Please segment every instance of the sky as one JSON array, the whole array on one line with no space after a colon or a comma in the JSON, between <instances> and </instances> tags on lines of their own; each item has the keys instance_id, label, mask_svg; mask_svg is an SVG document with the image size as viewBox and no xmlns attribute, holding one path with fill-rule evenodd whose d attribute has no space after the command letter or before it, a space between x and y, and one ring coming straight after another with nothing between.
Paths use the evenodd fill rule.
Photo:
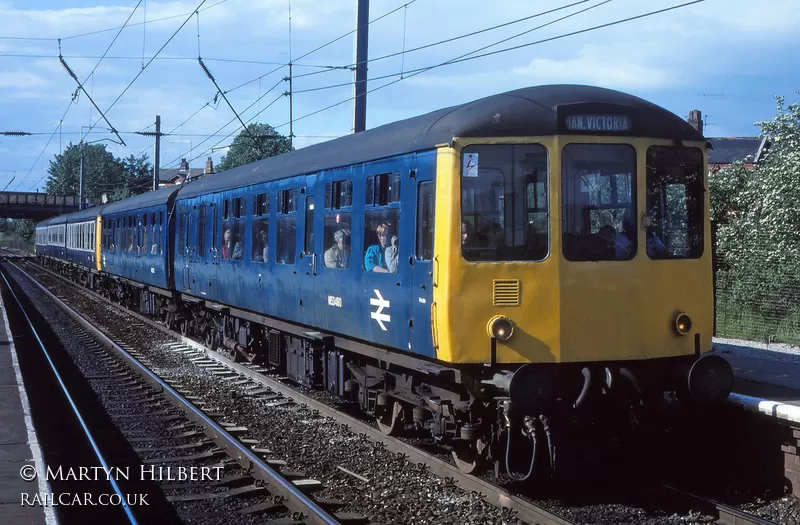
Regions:
<instances>
[{"instance_id":1,"label":"sky","mask_svg":"<svg viewBox=\"0 0 800 525\"><path fill-rule=\"evenodd\" d=\"M288 62L292 62L294 146L299 148L352 132L352 66L355 50L356 0L204 0L174 1L140 0L0 0L0 130L35 133L29 136L0 136L0 189L31 192L44 186L50 161L70 143L98 141L119 157L153 153L153 138L134 133L154 130L155 115L162 116L161 168L177 167L182 157L200 169L210 155L216 164L240 129L238 119L200 67L199 55L244 122L267 122L284 134L289 134ZM368 89L367 128L503 92L532 85L570 83L595 85L627 92L657 104L684 118L692 108L704 112L707 137L758 135L755 122L775 117L775 94L800 102L800 2L793 0L709 0L640 19L555 39L559 36L681 4L684 0L463 0L457 3L438 0L372 0L370 4ZM126 144L121 146L85 93L73 96L78 85L58 60L59 52ZM525 44L532 45L426 70L472 52L470 57ZM452 41L415 50L447 39Z\"/></svg>"}]
</instances>

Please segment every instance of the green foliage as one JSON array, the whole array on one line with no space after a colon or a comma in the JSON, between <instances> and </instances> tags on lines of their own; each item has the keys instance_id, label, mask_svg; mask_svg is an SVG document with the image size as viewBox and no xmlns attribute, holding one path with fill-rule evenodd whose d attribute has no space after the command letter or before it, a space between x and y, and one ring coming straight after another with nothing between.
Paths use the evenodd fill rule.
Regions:
<instances>
[{"instance_id":1,"label":"green foliage","mask_svg":"<svg viewBox=\"0 0 800 525\"><path fill-rule=\"evenodd\" d=\"M234 140L227 154L223 156L217 167L217 171L223 171L288 152L293 149L290 145L288 137L282 136L271 125L254 123L247 126L247 131L240 132Z\"/></svg>"},{"instance_id":2,"label":"green foliage","mask_svg":"<svg viewBox=\"0 0 800 525\"><path fill-rule=\"evenodd\" d=\"M45 191L50 194L79 195L79 177L81 161L81 149L83 154L84 183L83 188L85 198L100 198L103 193L107 194L111 202L141 193L149 188L148 172L152 168L145 155L138 157L130 156L122 161L106 150L106 144L79 144L75 145L70 143L63 152L50 161L49 176L45 186Z\"/></svg>"},{"instance_id":3,"label":"green foliage","mask_svg":"<svg viewBox=\"0 0 800 525\"><path fill-rule=\"evenodd\" d=\"M28 219L14 219L12 220L4 220L0 221L0 242L4 247L22 250L32 252L35 234L35 228L36 222Z\"/></svg>"},{"instance_id":4,"label":"green foliage","mask_svg":"<svg viewBox=\"0 0 800 525\"><path fill-rule=\"evenodd\" d=\"M741 165L735 165L712 176L710 182L712 209L712 219L718 221L717 252L719 259L717 275L718 305L728 308L738 316L762 319L762 325L786 326L787 320L800 318L800 194L800 104L785 105L784 99L777 96L777 115L774 120L758 123L771 145L764 158L753 170L747 170ZM781 330L784 339L789 331ZM733 313L727 313L727 317L735 317Z\"/></svg>"}]
</instances>

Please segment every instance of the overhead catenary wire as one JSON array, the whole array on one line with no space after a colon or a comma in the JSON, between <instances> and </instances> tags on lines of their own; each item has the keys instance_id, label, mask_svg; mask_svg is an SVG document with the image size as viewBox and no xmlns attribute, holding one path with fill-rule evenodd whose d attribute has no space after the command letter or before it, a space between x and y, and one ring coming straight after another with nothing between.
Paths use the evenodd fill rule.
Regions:
<instances>
[{"instance_id":1,"label":"overhead catenary wire","mask_svg":"<svg viewBox=\"0 0 800 525\"><path fill-rule=\"evenodd\" d=\"M481 58L545 43L625 23L704 2L707 0L694 0L688 2L638 15L591 27L520 45L493 51L470 57L460 57L438 64L405 72L413 74L389 82L368 91L367 94L385 88L416 75L444 66ZM354 97L349 98L294 119L296 122L352 101ZM274 127L276 129L289 125L287 122Z\"/></svg>"},{"instance_id":2,"label":"overhead catenary wire","mask_svg":"<svg viewBox=\"0 0 800 525\"><path fill-rule=\"evenodd\" d=\"M351 97L346 100L339 102L327 107L304 116L297 119L290 118L290 121L280 125L277 127L282 127L287 125L291 122L303 119L332 108L345 103L352 101L355 97ZM613 0L606 0L601 3L582 10L580 10L565 16L550 22L539 27L539 28L544 27L548 25L551 25L562 20L566 19L594 8L609 2ZM352 81L347 83L339 84L334 86L330 86L319 88L314 88L306 90L295 91L299 93L311 91L316 91L322 89L329 89L333 87L352 86ZM569 4L560 8L556 8L556 9L543 12L532 16L538 16L560 10L561 9L583 3L590 0L580 0L580 1ZM375 91L376 89L380 89L389 85L398 82L396 80L388 84L372 90L367 92ZM491 45L496 45L506 40L503 40L499 42ZM481 50L487 48L485 47L478 50L472 52L477 52ZM395 12L401 8L397 8L392 12ZM529 30L522 34L531 32ZM412 73L418 70L411 70ZM355 31L351 31L351 32L347 34L351 34ZM197 156L202 156L205 152ZM196 145L190 152L197 147ZM231 120L226 126L230 124ZM397 76L395 75L388 75L391 76ZM491 46L486 47L492 47Z\"/></svg>"},{"instance_id":3,"label":"overhead catenary wire","mask_svg":"<svg viewBox=\"0 0 800 525\"><path fill-rule=\"evenodd\" d=\"M568 14L535 27L505 38L461 55L455 58L433 66L427 66L398 73L392 73L371 78L372 81L400 76L399 81L403 79L404 74L412 73L412 76L421 72L451 64L470 56L505 42L544 28L599 7L609 3L614 0L604 0L598 3ZM318 91L353 85L352 82L331 85L316 87L298 91L298 93L302 93Z\"/></svg>"},{"instance_id":4,"label":"overhead catenary wire","mask_svg":"<svg viewBox=\"0 0 800 525\"><path fill-rule=\"evenodd\" d=\"M268 90L264 93L255 101L242 111L245 112L250 109L282 83L285 79L280 79ZM208 141L210 136L191 148L187 153L190 153ZM226 128L237 119L233 118L216 131L215 134L220 132ZM181 157L178 158L163 164L168 167L176 162L180 162ZM281 94L276 98L276 102L285 95Z\"/></svg>"},{"instance_id":5,"label":"overhead catenary wire","mask_svg":"<svg viewBox=\"0 0 800 525\"><path fill-rule=\"evenodd\" d=\"M215 144L201 153L190 159L194 160L201 157L206 154L211 152L218 147L221 143L226 141L234 134L240 130L237 128ZM257 113L247 120L248 125L251 122L263 112L265 111L285 95L282 94L274 99Z\"/></svg>"},{"instance_id":6,"label":"overhead catenary wire","mask_svg":"<svg viewBox=\"0 0 800 525\"><path fill-rule=\"evenodd\" d=\"M201 0L200 4L194 10L175 31L136 75L111 104L106 110L106 112L110 111L124 95L152 62L174 38L183 28L188 22L192 16L208 0ZM98 120L91 126L93 127L97 124Z\"/></svg>"},{"instance_id":7,"label":"overhead catenary wire","mask_svg":"<svg viewBox=\"0 0 800 525\"><path fill-rule=\"evenodd\" d=\"M441 45L484 33L550 14L582 4L592 1L590 0L579 0L574 2L551 9L516 19L479 30L470 32L409 49L405 51L405 39L404 37L403 51L396 52L381 56L368 59L364 62L368 64L399 56L403 57L407 54ZM338 67L341 69L351 69L357 66L359 63L352 63ZM314 75L319 72L300 74L295 77L297 78Z\"/></svg>"},{"instance_id":8,"label":"overhead catenary wire","mask_svg":"<svg viewBox=\"0 0 800 525\"><path fill-rule=\"evenodd\" d=\"M56 132L61 131L64 119L72 106L72 104L76 102L78 90L76 90L59 122L34 163L25 176L21 178L15 187L19 188L23 180L27 179L35 167L36 163L40 160L53 138ZM95 72L100 63L107 54L111 47L117 39L122 30L126 27L131 17L138 7L138 3L137 5L126 20L125 24L119 28L119 30L110 44L91 72L87 79ZM81 83L66 63L61 59L62 64L78 83L80 90ZM46 175L42 175L34 185L34 187L39 185ZM61 56L61 42L59 39L59 56ZM59 135L59 142L61 142L61 135ZM61 149L61 145L59 143L59 149ZM119 141L122 141L121 136Z\"/></svg>"},{"instance_id":9,"label":"overhead catenary wire","mask_svg":"<svg viewBox=\"0 0 800 525\"><path fill-rule=\"evenodd\" d=\"M314 66L299 64L296 61L307 57L312 54L333 44L354 33L357 30L352 30L309 51L296 58L293 64L296 67L319 67L324 72L340 69L349 69L348 67L328 65L329 66ZM288 63L272 64L277 66L276 68L227 90L226 94L236 91L246 86L263 79L275 73L288 65ZM387 17L401 9L415 2L417 0L412 0L368 22L370 25ZM209 104L207 103L197 110L193 115L194 116ZM217 60L206 57L205 61Z\"/></svg>"},{"instance_id":10,"label":"overhead catenary wire","mask_svg":"<svg viewBox=\"0 0 800 525\"><path fill-rule=\"evenodd\" d=\"M217 89L217 91L223 98L228 105L231 110L242 125L246 133L252 137L255 140L251 133L246 126L241 117L230 102L225 93L219 86L211 72L203 62L202 58L198 56L198 61L201 67L206 75L212 82ZM256 140L256 147L260 150L260 146Z\"/></svg>"}]
</instances>

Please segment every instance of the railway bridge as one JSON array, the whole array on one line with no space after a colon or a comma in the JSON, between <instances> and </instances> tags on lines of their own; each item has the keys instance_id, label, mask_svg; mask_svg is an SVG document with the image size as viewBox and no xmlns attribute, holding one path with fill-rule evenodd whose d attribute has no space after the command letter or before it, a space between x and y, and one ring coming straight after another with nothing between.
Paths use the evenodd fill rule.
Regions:
<instances>
[{"instance_id":1,"label":"railway bridge","mask_svg":"<svg viewBox=\"0 0 800 525\"><path fill-rule=\"evenodd\" d=\"M79 207L79 197L71 195L50 195L45 193L15 192L0 192L0 218L31 219L38 221L61 214L77 211ZM84 198L84 207L89 206L99 205L101 200Z\"/></svg>"}]
</instances>

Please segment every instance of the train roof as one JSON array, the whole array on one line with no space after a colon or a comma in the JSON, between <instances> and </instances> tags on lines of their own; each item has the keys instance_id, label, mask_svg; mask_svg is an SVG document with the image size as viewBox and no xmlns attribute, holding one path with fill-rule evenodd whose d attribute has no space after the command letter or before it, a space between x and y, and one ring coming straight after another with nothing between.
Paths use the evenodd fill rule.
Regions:
<instances>
[{"instance_id":1,"label":"train roof","mask_svg":"<svg viewBox=\"0 0 800 525\"><path fill-rule=\"evenodd\" d=\"M37 229L39 227L47 226L52 220L52 218L48 218L38 222L36 225Z\"/></svg>"},{"instance_id":2,"label":"train roof","mask_svg":"<svg viewBox=\"0 0 800 525\"><path fill-rule=\"evenodd\" d=\"M167 205L172 197L178 190L180 186L168 186L157 190L144 193L116 202L108 204L103 211L102 215L116 214L148 207L160 205Z\"/></svg>"},{"instance_id":3,"label":"train roof","mask_svg":"<svg viewBox=\"0 0 800 525\"><path fill-rule=\"evenodd\" d=\"M79 211L71 213L66 215L67 222L71 223L75 221L85 220L87 219L94 218L102 213L103 209L108 205L101 205L99 206L95 206L89 207Z\"/></svg>"},{"instance_id":4,"label":"train roof","mask_svg":"<svg viewBox=\"0 0 800 525\"><path fill-rule=\"evenodd\" d=\"M439 144L448 143L455 137L493 137L542 136L583 132L566 130L563 116L576 113L626 115L631 126L625 131L612 134L681 140L703 141L702 135L685 121L667 110L637 97L610 89L578 85L546 85L519 89L436 111L325 142L245 165L185 184L177 198L185 198L298 175L434 148Z\"/></svg>"}]
</instances>

